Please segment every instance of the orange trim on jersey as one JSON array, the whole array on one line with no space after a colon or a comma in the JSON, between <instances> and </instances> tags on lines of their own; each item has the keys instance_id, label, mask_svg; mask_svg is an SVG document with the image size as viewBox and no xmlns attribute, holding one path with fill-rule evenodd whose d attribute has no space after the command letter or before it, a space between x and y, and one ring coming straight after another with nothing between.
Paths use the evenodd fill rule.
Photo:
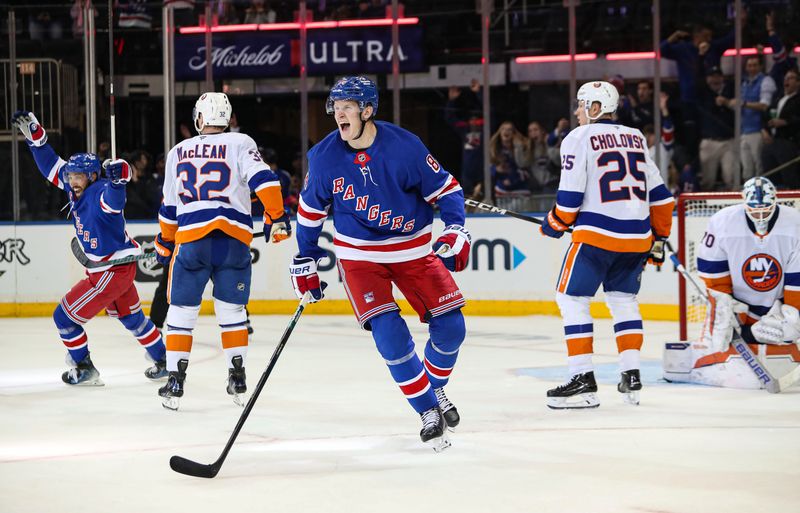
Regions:
<instances>
[{"instance_id":1,"label":"orange trim on jersey","mask_svg":"<svg viewBox=\"0 0 800 513\"><path fill-rule=\"evenodd\" d=\"M167 351L191 352L193 336L192 335L167 333L165 341Z\"/></svg>"},{"instance_id":2,"label":"orange trim on jersey","mask_svg":"<svg viewBox=\"0 0 800 513\"><path fill-rule=\"evenodd\" d=\"M575 356L585 354L593 354L593 337L585 337L583 338L575 338L566 340L568 352L568 356Z\"/></svg>"},{"instance_id":3,"label":"orange trim on jersey","mask_svg":"<svg viewBox=\"0 0 800 513\"><path fill-rule=\"evenodd\" d=\"M247 329L242 329L240 330L222 332L221 336L222 346L225 349L229 349L235 347L243 347L248 345L248 336Z\"/></svg>"},{"instance_id":4,"label":"orange trim on jersey","mask_svg":"<svg viewBox=\"0 0 800 513\"><path fill-rule=\"evenodd\" d=\"M707 288L724 293L732 295L732 277L729 275L718 278L702 278Z\"/></svg>"},{"instance_id":5,"label":"orange trim on jersey","mask_svg":"<svg viewBox=\"0 0 800 513\"><path fill-rule=\"evenodd\" d=\"M579 212L580 211L570 212L566 212L558 208L557 204L554 209L555 213L561 221L567 225L572 225L575 221Z\"/></svg>"},{"instance_id":6,"label":"orange trim on jersey","mask_svg":"<svg viewBox=\"0 0 800 513\"><path fill-rule=\"evenodd\" d=\"M652 237L648 237L639 239L622 239L609 236L588 230L578 230L573 232L572 241L583 243L610 251L634 253L645 253L650 250L652 243Z\"/></svg>"},{"instance_id":7,"label":"orange trim on jersey","mask_svg":"<svg viewBox=\"0 0 800 513\"><path fill-rule=\"evenodd\" d=\"M169 273L167 287L167 302L171 305L171 298L172 280L174 275L173 271L173 267L179 251L181 245L176 245L169 263Z\"/></svg>"},{"instance_id":8,"label":"orange trim on jersey","mask_svg":"<svg viewBox=\"0 0 800 513\"><path fill-rule=\"evenodd\" d=\"M176 242L179 244L195 241L201 239L210 233L215 230L219 230L249 246L253 238L252 233L248 230L243 229L230 223L225 220L217 219L206 224L200 227L187 230L179 230L176 235Z\"/></svg>"},{"instance_id":9,"label":"orange trim on jersey","mask_svg":"<svg viewBox=\"0 0 800 513\"><path fill-rule=\"evenodd\" d=\"M565 293L569 280L576 256L580 248L580 244L574 242L570 245L558 283L557 290L558 292Z\"/></svg>"},{"instance_id":10,"label":"orange trim on jersey","mask_svg":"<svg viewBox=\"0 0 800 513\"><path fill-rule=\"evenodd\" d=\"M800 310L800 291L788 290L784 289L784 304L786 304L794 307Z\"/></svg>"},{"instance_id":11,"label":"orange trim on jersey","mask_svg":"<svg viewBox=\"0 0 800 513\"><path fill-rule=\"evenodd\" d=\"M175 240L175 236L178 228L177 224L170 224L159 220L160 230L162 237L164 241L170 242Z\"/></svg>"},{"instance_id":12,"label":"orange trim on jersey","mask_svg":"<svg viewBox=\"0 0 800 513\"><path fill-rule=\"evenodd\" d=\"M670 235L672 224L672 214L675 204L674 200L670 203L661 205L651 206L649 210L650 212L650 221L653 232L661 237L667 237Z\"/></svg>"},{"instance_id":13,"label":"orange trim on jersey","mask_svg":"<svg viewBox=\"0 0 800 513\"><path fill-rule=\"evenodd\" d=\"M261 202L264 207L265 214L269 215L272 220L276 220L284 215L283 199L280 186L271 186L263 188L256 193Z\"/></svg>"},{"instance_id":14,"label":"orange trim on jersey","mask_svg":"<svg viewBox=\"0 0 800 513\"><path fill-rule=\"evenodd\" d=\"M694 368L698 368L716 364L724 363L732 356L739 356L739 352L732 346L725 352L718 352L703 356L694 363ZM770 344L766 346L766 356L790 356L794 362L800 363L800 350L796 344L778 345ZM761 344L748 344L751 350L754 354L758 354Z\"/></svg>"},{"instance_id":15,"label":"orange trim on jersey","mask_svg":"<svg viewBox=\"0 0 800 513\"><path fill-rule=\"evenodd\" d=\"M643 342L643 334L633 333L635 334L628 334L620 335L616 337L616 341L619 353L620 353L626 350L632 350L630 349L640 350L642 346Z\"/></svg>"}]
</instances>

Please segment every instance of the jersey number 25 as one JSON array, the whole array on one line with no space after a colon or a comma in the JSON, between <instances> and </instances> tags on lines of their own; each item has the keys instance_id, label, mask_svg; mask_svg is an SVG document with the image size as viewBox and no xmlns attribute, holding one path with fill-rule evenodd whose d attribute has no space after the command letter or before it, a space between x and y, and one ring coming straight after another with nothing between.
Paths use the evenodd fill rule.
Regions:
<instances>
[{"instance_id":1,"label":"jersey number 25","mask_svg":"<svg viewBox=\"0 0 800 513\"><path fill-rule=\"evenodd\" d=\"M617 151L608 151L598 156L597 165L599 169L616 164L616 169L607 171L599 179L601 199L602 203L631 199L631 193L643 201L647 201L646 174L638 169L638 164L646 162L644 153L628 151L624 153ZM612 189L612 184L624 180L628 173L637 181L641 183L643 187L629 186L621 186L616 189Z\"/></svg>"},{"instance_id":2,"label":"jersey number 25","mask_svg":"<svg viewBox=\"0 0 800 513\"><path fill-rule=\"evenodd\" d=\"M222 194L229 185L231 172L229 166L223 161L209 161L202 165L199 170L190 162L180 162L177 166L177 172L183 183L183 190L180 195L181 201L185 204L200 200L213 200L230 203L229 198Z\"/></svg>"}]
</instances>

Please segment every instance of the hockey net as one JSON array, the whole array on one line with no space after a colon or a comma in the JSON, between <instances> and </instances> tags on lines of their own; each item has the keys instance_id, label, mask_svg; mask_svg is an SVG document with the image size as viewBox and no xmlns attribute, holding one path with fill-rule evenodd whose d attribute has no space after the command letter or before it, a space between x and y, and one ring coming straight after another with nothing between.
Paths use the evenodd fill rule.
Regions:
<instances>
[{"instance_id":1,"label":"hockey net","mask_svg":"<svg viewBox=\"0 0 800 513\"><path fill-rule=\"evenodd\" d=\"M741 203L743 198L739 192L721 192L719 193L687 193L679 195L677 203L678 238L678 255L687 270L698 282L702 283L697 271L697 249L711 216L723 208ZM706 301L704 296L700 294L678 274L679 284L680 332L681 340L694 340L699 338L706 313ZM779 191L779 203L800 210L800 191Z\"/></svg>"}]
</instances>

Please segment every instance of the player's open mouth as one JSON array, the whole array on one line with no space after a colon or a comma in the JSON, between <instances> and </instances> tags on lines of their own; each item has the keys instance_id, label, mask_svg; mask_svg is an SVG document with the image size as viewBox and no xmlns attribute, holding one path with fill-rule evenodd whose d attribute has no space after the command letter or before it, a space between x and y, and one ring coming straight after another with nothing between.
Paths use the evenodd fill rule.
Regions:
<instances>
[{"instance_id":1,"label":"player's open mouth","mask_svg":"<svg viewBox=\"0 0 800 513\"><path fill-rule=\"evenodd\" d=\"M348 133L350 128L350 123L344 122L345 123L340 123L339 126L341 133L344 134Z\"/></svg>"}]
</instances>

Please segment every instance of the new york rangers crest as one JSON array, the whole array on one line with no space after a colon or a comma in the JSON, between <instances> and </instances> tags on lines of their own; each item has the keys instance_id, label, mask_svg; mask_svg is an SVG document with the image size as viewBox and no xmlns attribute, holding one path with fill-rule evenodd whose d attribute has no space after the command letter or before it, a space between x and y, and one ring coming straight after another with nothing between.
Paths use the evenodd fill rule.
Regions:
<instances>
[{"instance_id":1,"label":"new york rangers crest","mask_svg":"<svg viewBox=\"0 0 800 513\"><path fill-rule=\"evenodd\" d=\"M359 167L364 168L371 159L371 158L366 152L362 151L357 153L354 159L353 163L359 165Z\"/></svg>"}]
</instances>

